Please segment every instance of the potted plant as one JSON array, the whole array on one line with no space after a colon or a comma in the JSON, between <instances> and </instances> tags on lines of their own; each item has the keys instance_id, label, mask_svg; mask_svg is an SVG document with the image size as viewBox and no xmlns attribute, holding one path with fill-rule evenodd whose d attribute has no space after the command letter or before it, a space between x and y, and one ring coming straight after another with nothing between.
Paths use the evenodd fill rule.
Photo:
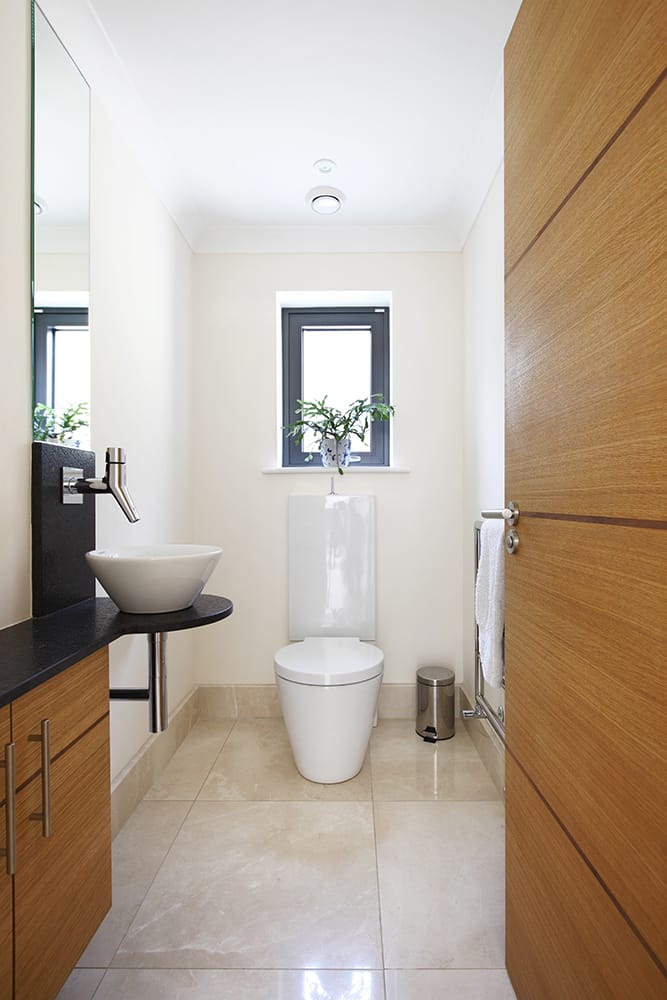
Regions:
<instances>
[{"instance_id":1,"label":"potted plant","mask_svg":"<svg viewBox=\"0 0 667 1000\"><path fill-rule=\"evenodd\" d=\"M320 451L323 466L336 466L339 474L343 476L343 469L349 464L351 452L351 438L356 437L363 443L371 422L375 420L388 420L395 413L394 406L384 403L381 392L352 402L344 412L327 404L327 395L322 400L310 401L299 400L296 412L298 419L283 428L297 443L301 443L307 431L311 430L316 434L320 442ZM314 456L310 452L305 461L310 462Z\"/></svg>"}]
</instances>

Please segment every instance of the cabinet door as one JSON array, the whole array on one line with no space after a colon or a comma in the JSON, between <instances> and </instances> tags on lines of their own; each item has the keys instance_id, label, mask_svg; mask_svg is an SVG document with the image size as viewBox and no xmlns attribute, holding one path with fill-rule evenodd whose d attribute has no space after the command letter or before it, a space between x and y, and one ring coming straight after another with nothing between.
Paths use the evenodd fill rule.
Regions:
<instances>
[{"instance_id":1,"label":"cabinet door","mask_svg":"<svg viewBox=\"0 0 667 1000\"><path fill-rule=\"evenodd\" d=\"M11 1000L13 984L12 939L12 878L7 872L7 857L0 857L0 1000ZM4 768L0 768L0 847L7 849L6 783L5 778L6 772ZM10 711L8 706L0 708L0 760L5 761L5 747L10 741Z\"/></svg>"},{"instance_id":2,"label":"cabinet door","mask_svg":"<svg viewBox=\"0 0 667 1000\"><path fill-rule=\"evenodd\" d=\"M50 838L43 838L41 821L30 818L41 810L41 779L39 775L20 791L17 800L17 866L15 881L15 1000L51 1000L58 992L111 905L111 860L108 715L51 764L52 832Z\"/></svg>"},{"instance_id":3,"label":"cabinet door","mask_svg":"<svg viewBox=\"0 0 667 1000\"><path fill-rule=\"evenodd\" d=\"M21 697L12 703L12 729L16 750L17 784L21 786L39 771L41 751L38 739L41 719L50 720L51 759L55 758L86 730L107 714L109 709L108 678L108 651L106 647L80 661Z\"/></svg>"}]
</instances>

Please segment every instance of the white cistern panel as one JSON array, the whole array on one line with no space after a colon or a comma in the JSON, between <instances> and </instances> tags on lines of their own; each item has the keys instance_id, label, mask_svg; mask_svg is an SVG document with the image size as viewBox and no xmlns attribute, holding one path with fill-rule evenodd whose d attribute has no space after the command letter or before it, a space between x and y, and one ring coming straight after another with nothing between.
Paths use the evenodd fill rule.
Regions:
<instances>
[{"instance_id":1,"label":"white cistern panel","mask_svg":"<svg viewBox=\"0 0 667 1000\"><path fill-rule=\"evenodd\" d=\"M374 640L376 595L375 572L375 496L322 495L289 496L288 503L289 565L289 638L295 640L311 636L348 636Z\"/></svg>"}]
</instances>

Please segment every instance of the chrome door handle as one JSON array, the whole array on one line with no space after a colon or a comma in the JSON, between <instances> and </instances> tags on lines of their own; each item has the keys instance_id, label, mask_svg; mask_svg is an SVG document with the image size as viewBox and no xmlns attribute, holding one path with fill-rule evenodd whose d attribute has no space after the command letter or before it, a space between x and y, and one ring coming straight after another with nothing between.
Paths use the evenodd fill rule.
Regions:
<instances>
[{"instance_id":1,"label":"chrome door handle","mask_svg":"<svg viewBox=\"0 0 667 1000\"><path fill-rule=\"evenodd\" d=\"M5 767L5 777L6 799L5 807L6 811L6 848L0 849L0 856L6 857L6 870L8 875L14 875L16 870L16 783L15 760L15 745L13 742L5 745L5 760L0 762L0 767Z\"/></svg>"},{"instance_id":2,"label":"chrome door handle","mask_svg":"<svg viewBox=\"0 0 667 1000\"><path fill-rule=\"evenodd\" d=\"M510 526L514 526L519 521L520 511L512 501L510 501L507 507L497 510L482 511L481 515L483 519L492 518L498 519L503 518Z\"/></svg>"},{"instance_id":3,"label":"chrome door handle","mask_svg":"<svg viewBox=\"0 0 667 1000\"><path fill-rule=\"evenodd\" d=\"M30 734L27 740L41 742L41 768L42 790L42 811L30 814L29 819L42 821L42 835L45 839L51 836L51 787L50 764L50 720L46 719L41 721L41 730L39 735Z\"/></svg>"}]
</instances>

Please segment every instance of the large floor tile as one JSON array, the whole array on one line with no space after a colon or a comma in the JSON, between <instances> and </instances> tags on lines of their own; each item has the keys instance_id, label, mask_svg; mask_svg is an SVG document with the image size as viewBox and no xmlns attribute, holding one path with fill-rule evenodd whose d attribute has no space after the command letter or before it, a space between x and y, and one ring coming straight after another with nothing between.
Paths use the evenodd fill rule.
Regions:
<instances>
[{"instance_id":1,"label":"large floor tile","mask_svg":"<svg viewBox=\"0 0 667 1000\"><path fill-rule=\"evenodd\" d=\"M145 800L194 800L199 792L208 774L234 725L233 719L223 721L199 721L192 729L157 780L146 794Z\"/></svg>"},{"instance_id":2,"label":"large floor tile","mask_svg":"<svg viewBox=\"0 0 667 1000\"><path fill-rule=\"evenodd\" d=\"M378 971L358 970L343 971L321 970L123 970L109 970L94 1000L384 1000L383 973Z\"/></svg>"},{"instance_id":3,"label":"large floor tile","mask_svg":"<svg viewBox=\"0 0 667 1000\"><path fill-rule=\"evenodd\" d=\"M370 768L367 760L359 775L349 781L329 785L310 782L300 775L294 762L285 725L282 719L238 720L198 797L203 800L297 801L301 800L354 801L371 800L371 781Z\"/></svg>"},{"instance_id":4,"label":"large floor tile","mask_svg":"<svg viewBox=\"0 0 667 1000\"><path fill-rule=\"evenodd\" d=\"M505 970L409 970L388 970L386 974L386 1000L516 1000L515 994Z\"/></svg>"},{"instance_id":5,"label":"large floor tile","mask_svg":"<svg viewBox=\"0 0 667 1000\"><path fill-rule=\"evenodd\" d=\"M425 742L415 733L413 720L382 720L371 737L371 760L373 796L376 801L462 800L496 800L499 794L470 738L462 726L457 727L455 736L448 740L439 741L434 744Z\"/></svg>"},{"instance_id":6,"label":"large floor tile","mask_svg":"<svg viewBox=\"0 0 667 1000\"><path fill-rule=\"evenodd\" d=\"M194 804L114 960L113 967L176 968L287 968L372 969L382 967L372 811L370 803L278 802L199 802Z\"/></svg>"},{"instance_id":7,"label":"large floor tile","mask_svg":"<svg viewBox=\"0 0 667 1000\"><path fill-rule=\"evenodd\" d=\"M137 808L114 841L113 852L112 908L78 962L78 967L97 968L107 967L138 909L183 822L191 803L185 802L147 802L143 801Z\"/></svg>"},{"instance_id":8,"label":"large floor tile","mask_svg":"<svg viewBox=\"0 0 667 1000\"><path fill-rule=\"evenodd\" d=\"M102 969L77 969L73 971L57 996L56 1000L92 1000L106 970Z\"/></svg>"},{"instance_id":9,"label":"large floor tile","mask_svg":"<svg viewBox=\"0 0 667 1000\"><path fill-rule=\"evenodd\" d=\"M375 804L378 868L385 966L395 969L504 968L504 808L501 802L415 802L408 808L402 803L381 802Z\"/></svg>"}]
</instances>

